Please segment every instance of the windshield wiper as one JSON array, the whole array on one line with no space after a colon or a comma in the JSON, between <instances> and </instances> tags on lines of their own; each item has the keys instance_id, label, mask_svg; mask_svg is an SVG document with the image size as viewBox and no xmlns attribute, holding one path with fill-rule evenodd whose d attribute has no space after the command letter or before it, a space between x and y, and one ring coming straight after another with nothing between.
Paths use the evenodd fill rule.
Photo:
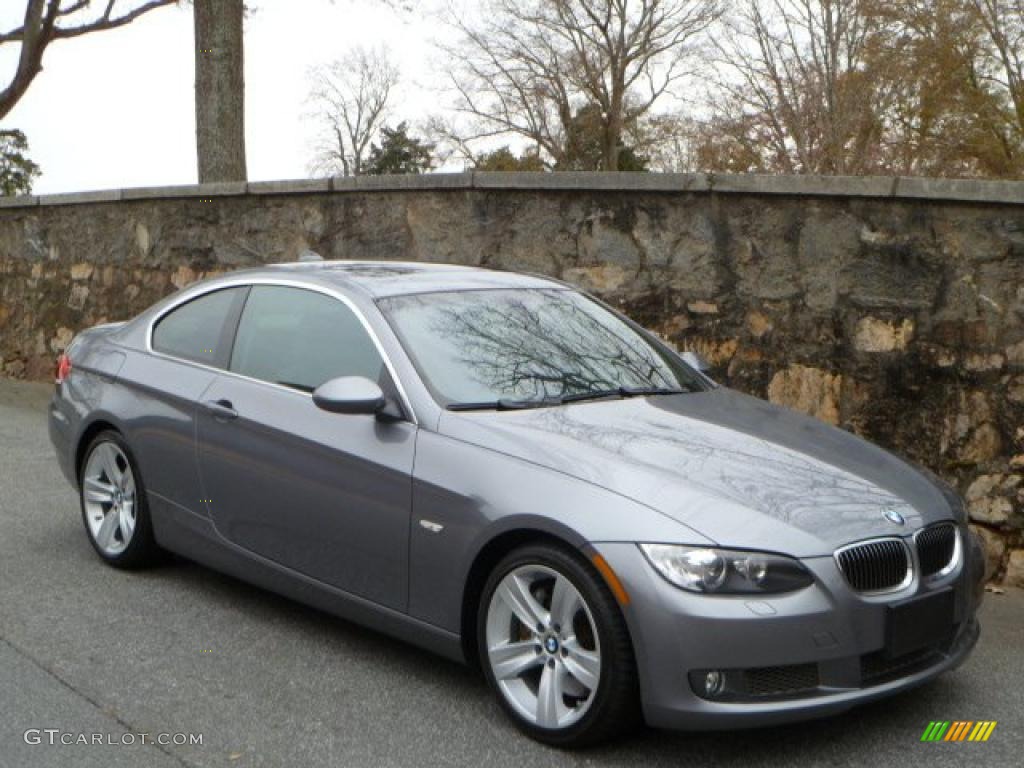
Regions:
<instances>
[{"instance_id":1,"label":"windshield wiper","mask_svg":"<svg viewBox=\"0 0 1024 768\"><path fill-rule=\"evenodd\" d=\"M615 389L595 390L556 397L549 397L531 400L503 398L491 401L467 402L458 402L447 404L446 409L452 411L492 410L518 410L550 406L611 397L626 398L643 396L681 394L692 391L686 389L666 387L620 387Z\"/></svg>"},{"instance_id":2,"label":"windshield wiper","mask_svg":"<svg viewBox=\"0 0 1024 768\"><path fill-rule=\"evenodd\" d=\"M560 398L545 398L533 400L522 400L503 398L493 401L465 402L448 403L446 410L455 411L488 410L518 410L556 405L561 403Z\"/></svg>"},{"instance_id":3,"label":"windshield wiper","mask_svg":"<svg viewBox=\"0 0 1024 768\"><path fill-rule=\"evenodd\" d=\"M657 395L681 394L690 391L678 388L662 387L620 387L615 389L597 390L566 395L559 398L561 403L567 403L612 397L618 397L622 398Z\"/></svg>"}]
</instances>

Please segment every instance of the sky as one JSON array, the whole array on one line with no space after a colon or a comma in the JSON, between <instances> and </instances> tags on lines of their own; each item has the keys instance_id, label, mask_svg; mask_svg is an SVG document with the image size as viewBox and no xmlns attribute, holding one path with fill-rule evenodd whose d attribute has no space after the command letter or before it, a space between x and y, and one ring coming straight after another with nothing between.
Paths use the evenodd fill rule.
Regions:
<instances>
[{"instance_id":1,"label":"sky","mask_svg":"<svg viewBox=\"0 0 1024 768\"><path fill-rule=\"evenodd\" d=\"M32 189L37 194L196 182L192 7L184 5L151 12L123 28L55 42L47 48L42 71L0 127L24 130L30 143L30 156L44 171ZM395 120L406 118L415 125L437 108L437 56L432 41L447 34L440 23L422 15L404 12L377 0L257 0L245 26L246 123L248 172L251 181L307 177L318 133L307 102L310 67L338 58L352 46L386 44L404 77L395 105ZM19 26L25 0L0 0L0 31ZM18 51L17 45L0 46L0 82L9 83Z\"/></svg>"}]
</instances>

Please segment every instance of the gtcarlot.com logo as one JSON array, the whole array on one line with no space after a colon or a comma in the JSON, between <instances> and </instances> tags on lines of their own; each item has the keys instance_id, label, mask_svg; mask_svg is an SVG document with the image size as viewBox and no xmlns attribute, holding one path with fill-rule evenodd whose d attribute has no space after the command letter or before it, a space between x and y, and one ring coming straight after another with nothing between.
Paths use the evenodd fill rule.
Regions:
<instances>
[{"instance_id":1,"label":"gtcarlot.com logo","mask_svg":"<svg viewBox=\"0 0 1024 768\"><path fill-rule=\"evenodd\" d=\"M136 744L170 746L203 745L203 733L165 733L129 732L116 734L108 733L94 733L68 732L50 728L30 728L24 732L23 739L27 745L84 745L127 746Z\"/></svg>"},{"instance_id":2,"label":"gtcarlot.com logo","mask_svg":"<svg viewBox=\"0 0 1024 768\"><path fill-rule=\"evenodd\" d=\"M928 724L921 737L921 742L936 742L940 741L955 742L979 742L988 741L997 724L997 721L933 721Z\"/></svg>"}]
</instances>

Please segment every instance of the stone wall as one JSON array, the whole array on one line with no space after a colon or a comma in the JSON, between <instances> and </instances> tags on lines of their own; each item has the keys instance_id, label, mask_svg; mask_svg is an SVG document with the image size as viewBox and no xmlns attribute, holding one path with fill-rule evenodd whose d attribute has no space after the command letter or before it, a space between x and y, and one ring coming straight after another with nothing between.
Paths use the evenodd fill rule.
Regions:
<instances>
[{"instance_id":1,"label":"stone wall","mask_svg":"<svg viewBox=\"0 0 1024 768\"><path fill-rule=\"evenodd\" d=\"M78 328L131 315L174 289L207 275L260 263L294 260L307 247L329 258L408 259L465 263L554 275L594 292L680 346L701 352L714 364L716 377L732 386L807 412L869 438L934 469L959 486L990 552L990 575L1024 584L1024 183L982 183L883 178L856 179L638 174L459 174L447 176L374 178L128 190L35 198L0 199L0 372L13 377L47 378L55 356Z\"/></svg>"}]
</instances>

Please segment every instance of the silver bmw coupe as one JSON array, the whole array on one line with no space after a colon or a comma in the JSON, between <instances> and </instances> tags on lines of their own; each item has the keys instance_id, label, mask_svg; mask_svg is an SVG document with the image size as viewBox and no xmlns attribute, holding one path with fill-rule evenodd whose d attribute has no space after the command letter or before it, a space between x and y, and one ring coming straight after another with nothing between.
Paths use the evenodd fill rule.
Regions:
<instances>
[{"instance_id":1,"label":"silver bmw coupe","mask_svg":"<svg viewBox=\"0 0 1024 768\"><path fill-rule=\"evenodd\" d=\"M146 567L166 550L480 668L501 705L523 732L566 748L606 739L641 721L657 727L696 729L767 725L830 714L919 685L962 663L978 639L983 556L958 497L943 482L856 436L713 383L698 363L591 297L551 279L447 265L325 261L274 266L217 277L190 286L128 321L83 330L59 359L48 425L61 469L79 493L85 530L99 557L116 567Z\"/></svg>"}]
</instances>

